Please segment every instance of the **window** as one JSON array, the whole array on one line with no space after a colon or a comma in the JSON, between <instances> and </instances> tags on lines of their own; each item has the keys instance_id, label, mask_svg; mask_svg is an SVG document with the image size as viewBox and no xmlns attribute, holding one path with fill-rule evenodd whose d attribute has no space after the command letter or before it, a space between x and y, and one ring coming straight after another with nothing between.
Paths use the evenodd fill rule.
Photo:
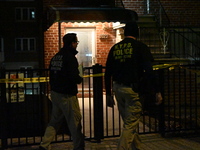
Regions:
<instances>
[{"instance_id":1,"label":"window","mask_svg":"<svg viewBox=\"0 0 200 150\"><path fill-rule=\"evenodd\" d=\"M15 13L16 11L16 20L21 21L26 21L35 20L35 9L33 8L16 8Z\"/></svg>"},{"instance_id":2,"label":"window","mask_svg":"<svg viewBox=\"0 0 200 150\"><path fill-rule=\"evenodd\" d=\"M16 38L15 47L16 51L35 51L35 38Z\"/></svg>"},{"instance_id":3,"label":"window","mask_svg":"<svg viewBox=\"0 0 200 150\"><path fill-rule=\"evenodd\" d=\"M24 77L27 78L33 77L33 69L32 71L33 67L31 66L20 66L20 70L22 70L21 73L24 73Z\"/></svg>"}]
</instances>

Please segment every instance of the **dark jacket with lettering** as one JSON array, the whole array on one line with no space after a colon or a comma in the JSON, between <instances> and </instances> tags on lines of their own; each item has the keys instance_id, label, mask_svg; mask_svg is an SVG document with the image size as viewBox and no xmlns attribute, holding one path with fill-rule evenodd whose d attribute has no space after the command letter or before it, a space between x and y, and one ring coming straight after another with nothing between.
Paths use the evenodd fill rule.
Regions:
<instances>
[{"instance_id":1,"label":"dark jacket with lettering","mask_svg":"<svg viewBox=\"0 0 200 150\"><path fill-rule=\"evenodd\" d=\"M153 58L150 52L148 47L144 44L132 38L125 38L125 39L118 43L113 46L109 52L106 64L105 79L106 92L109 96L111 93L111 77L113 81L115 81L121 83L125 85L131 85L129 84L135 85L135 91L138 92L141 78L145 72L149 78L150 80L154 78L152 64Z\"/></svg>"},{"instance_id":2,"label":"dark jacket with lettering","mask_svg":"<svg viewBox=\"0 0 200 150\"><path fill-rule=\"evenodd\" d=\"M78 64L77 59L75 56L78 52L77 53L76 49L69 47L65 48L63 48L51 59L49 68L50 70L50 82L51 90L60 93L72 95L76 95L78 92L77 88L77 84L81 83L82 81L82 79L79 75Z\"/></svg>"}]
</instances>

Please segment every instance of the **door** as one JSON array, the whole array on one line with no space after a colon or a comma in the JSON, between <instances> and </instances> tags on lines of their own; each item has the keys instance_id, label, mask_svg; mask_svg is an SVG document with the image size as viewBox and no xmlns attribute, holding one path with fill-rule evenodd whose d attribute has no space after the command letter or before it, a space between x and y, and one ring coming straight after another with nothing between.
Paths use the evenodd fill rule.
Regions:
<instances>
[{"instance_id":1,"label":"door","mask_svg":"<svg viewBox=\"0 0 200 150\"><path fill-rule=\"evenodd\" d=\"M79 64L83 65L83 67L89 67L95 64L95 41L95 29L91 28L67 28L66 31L66 33L76 33L78 38L79 43L77 49L80 52L77 55L77 57Z\"/></svg>"}]
</instances>

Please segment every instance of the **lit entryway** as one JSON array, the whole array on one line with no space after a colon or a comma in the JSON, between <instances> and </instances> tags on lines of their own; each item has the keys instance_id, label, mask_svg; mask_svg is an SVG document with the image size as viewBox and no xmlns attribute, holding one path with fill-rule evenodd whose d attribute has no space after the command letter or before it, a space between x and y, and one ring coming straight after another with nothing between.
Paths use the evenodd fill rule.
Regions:
<instances>
[{"instance_id":1,"label":"lit entryway","mask_svg":"<svg viewBox=\"0 0 200 150\"><path fill-rule=\"evenodd\" d=\"M93 65L95 62L95 42L96 44L95 37L95 29L93 28L67 28L66 31L66 33L76 33L79 41L80 41L78 45L77 49L79 52L77 56L77 57L79 64L81 64L85 67L89 67Z\"/></svg>"}]
</instances>

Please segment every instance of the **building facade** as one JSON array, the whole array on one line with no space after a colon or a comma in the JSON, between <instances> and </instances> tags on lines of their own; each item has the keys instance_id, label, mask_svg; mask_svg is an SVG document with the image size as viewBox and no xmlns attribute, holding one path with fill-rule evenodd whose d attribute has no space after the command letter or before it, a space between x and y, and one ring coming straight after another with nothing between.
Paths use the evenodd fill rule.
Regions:
<instances>
[{"instance_id":1,"label":"building facade","mask_svg":"<svg viewBox=\"0 0 200 150\"><path fill-rule=\"evenodd\" d=\"M42 21L40 15L42 12L42 5L41 1L29 0L24 1L22 0L0 0L0 29L1 49L0 51L1 55L0 65L8 69L33 68L38 68L43 66L43 40Z\"/></svg>"},{"instance_id":2,"label":"building facade","mask_svg":"<svg viewBox=\"0 0 200 150\"><path fill-rule=\"evenodd\" d=\"M153 16L155 22L159 25L162 21L162 26L171 26L176 27L181 26L193 28L199 28L200 20L200 0L194 0L190 1L186 0L136 0L113 0L109 1L103 0L102 1L96 0L47 0L0 0L0 49L0 61L1 65L8 69L31 68L47 68L51 58L62 46L62 36L69 32L76 32L80 42L78 46L79 55L77 55L79 63L88 66L98 63L104 66L109 50L113 44L122 39L124 20L121 19L112 21L108 19L108 13L104 16L97 15L97 21L91 20L91 13L86 15L87 9L95 9L99 10L103 8L120 8L135 11L139 17L139 21L144 16ZM75 19L66 19L62 20L62 16L52 16L50 9L57 13L59 12L53 8L58 8L71 9L76 8L77 10L76 14L71 13L70 17ZM115 16L120 17L114 10L110 15L113 17ZM84 8L84 12L80 10ZM167 23L163 21L167 19ZM67 12L65 16L69 15Z\"/></svg>"}]
</instances>

